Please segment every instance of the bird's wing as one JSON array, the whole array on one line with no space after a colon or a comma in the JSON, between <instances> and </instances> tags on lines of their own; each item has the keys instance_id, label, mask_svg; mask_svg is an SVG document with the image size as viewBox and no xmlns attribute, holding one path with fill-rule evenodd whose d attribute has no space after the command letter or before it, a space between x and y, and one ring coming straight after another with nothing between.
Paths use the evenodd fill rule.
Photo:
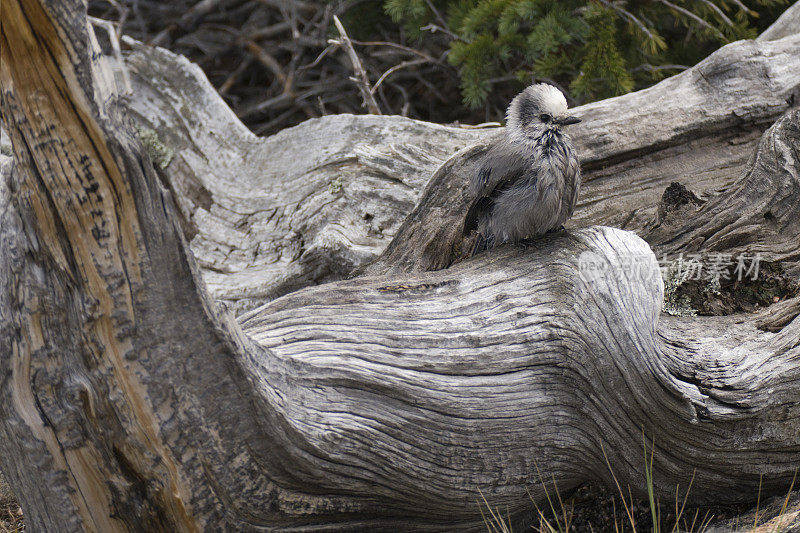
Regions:
<instances>
[{"instance_id":1,"label":"bird's wing","mask_svg":"<svg viewBox=\"0 0 800 533\"><path fill-rule=\"evenodd\" d=\"M521 152L503 141L490 148L477 173L472 179L470 188L473 195L473 199L467 212L463 231L465 235L477 228L480 217L491 207L497 195L514 183L524 175L527 165Z\"/></svg>"},{"instance_id":2,"label":"bird's wing","mask_svg":"<svg viewBox=\"0 0 800 533\"><path fill-rule=\"evenodd\" d=\"M570 147L567 151L567 161L565 171L565 190L566 196L562 204L562 210L560 220L565 221L572 216L577 200L578 193L581 183L580 163L573 149Z\"/></svg>"}]
</instances>

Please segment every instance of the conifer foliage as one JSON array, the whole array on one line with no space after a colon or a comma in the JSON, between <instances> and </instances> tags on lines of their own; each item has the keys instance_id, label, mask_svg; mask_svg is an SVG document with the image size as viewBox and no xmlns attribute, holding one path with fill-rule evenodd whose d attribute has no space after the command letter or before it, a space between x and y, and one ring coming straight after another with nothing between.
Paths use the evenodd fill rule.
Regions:
<instances>
[{"instance_id":1,"label":"conifer foliage","mask_svg":"<svg viewBox=\"0 0 800 533\"><path fill-rule=\"evenodd\" d=\"M252 0L88 0L89 14L113 22L119 33L178 52L199 65L243 122L257 134L271 134L310 118L329 114L367 112L360 87L353 81L354 71L349 52L331 42L340 35L333 18L338 17L350 38L367 77L370 91L383 114L396 114L432 122L473 124L501 121L509 101L531 81L546 81L559 86L570 98L573 105L641 88L699 62L726 42L763 32L786 9L787 0ZM99 35L107 54L112 52L111 43Z\"/></svg>"},{"instance_id":2,"label":"conifer foliage","mask_svg":"<svg viewBox=\"0 0 800 533\"><path fill-rule=\"evenodd\" d=\"M618 95L646 85L693 65L714 49L733 40L756 37L757 31L754 23L761 10L785 4L787 0L385 0L384 9L395 22L402 24L409 39L423 39L426 32L438 31L450 37L449 62L459 69L464 103L474 109L484 104L494 84L512 79L527 84L533 79L555 83L580 102Z\"/></svg>"}]
</instances>

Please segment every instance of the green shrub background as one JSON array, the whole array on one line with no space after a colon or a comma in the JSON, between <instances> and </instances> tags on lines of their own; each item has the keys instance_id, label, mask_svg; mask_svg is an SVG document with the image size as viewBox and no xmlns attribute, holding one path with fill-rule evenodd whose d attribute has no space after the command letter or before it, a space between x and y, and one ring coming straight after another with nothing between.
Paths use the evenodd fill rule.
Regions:
<instances>
[{"instance_id":1,"label":"green shrub background","mask_svg":"<svg viewBox=\"0 0 800 533\"><path fill-rule=\"evenodd\" d=\"M444 46L448 62L458 70L464 106L475 109L485 105L491 93L504 89L515 92L535 80L552 82L568 93L576 104L621 94L644 87L695 64L725 43L753 37L766 27L761 21L772 21L786 6L787 0L633 0L629 1L529 0L383 0L383 13L378 13L373 6L355 7L348 15L350 22L361 28L375 28L382 14L401 27L408 42L431 52L438 46Z\"/></svg>"}]
</instances>

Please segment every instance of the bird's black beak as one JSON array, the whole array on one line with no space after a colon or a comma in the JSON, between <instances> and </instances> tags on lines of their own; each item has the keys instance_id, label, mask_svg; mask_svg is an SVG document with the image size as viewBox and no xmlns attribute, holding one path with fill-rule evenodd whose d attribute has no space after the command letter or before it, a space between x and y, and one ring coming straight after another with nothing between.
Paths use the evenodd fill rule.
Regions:
<instances>
[{"instance_id":1,"label":"bird's black beak","mask_svg":"<svg viewBox=\"0 0 800 533\"><path fill-rule=\"evenodd\" d=\"M570 125L579 123L582 120L573 116L568 116L566 117L553 119L553 122L558 125Z\"/></svg>"}]
</instances>

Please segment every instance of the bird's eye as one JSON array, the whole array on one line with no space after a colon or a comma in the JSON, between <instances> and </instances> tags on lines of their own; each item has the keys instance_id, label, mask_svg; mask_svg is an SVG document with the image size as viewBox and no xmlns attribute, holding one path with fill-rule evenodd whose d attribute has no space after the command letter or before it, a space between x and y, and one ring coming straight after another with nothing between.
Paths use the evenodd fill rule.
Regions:
<instances>
[{"instance_id":1,"label":"bird's eye","mask_svg":"<svg viewBox=\"0 0 800 533\"><path fill-rule=\"evenodd\" d=\"M541 114L540 116L540 120L543 122L547 123L551 121L552 120L552 116L549 114Z\"/></svg>"}]
</instances>

